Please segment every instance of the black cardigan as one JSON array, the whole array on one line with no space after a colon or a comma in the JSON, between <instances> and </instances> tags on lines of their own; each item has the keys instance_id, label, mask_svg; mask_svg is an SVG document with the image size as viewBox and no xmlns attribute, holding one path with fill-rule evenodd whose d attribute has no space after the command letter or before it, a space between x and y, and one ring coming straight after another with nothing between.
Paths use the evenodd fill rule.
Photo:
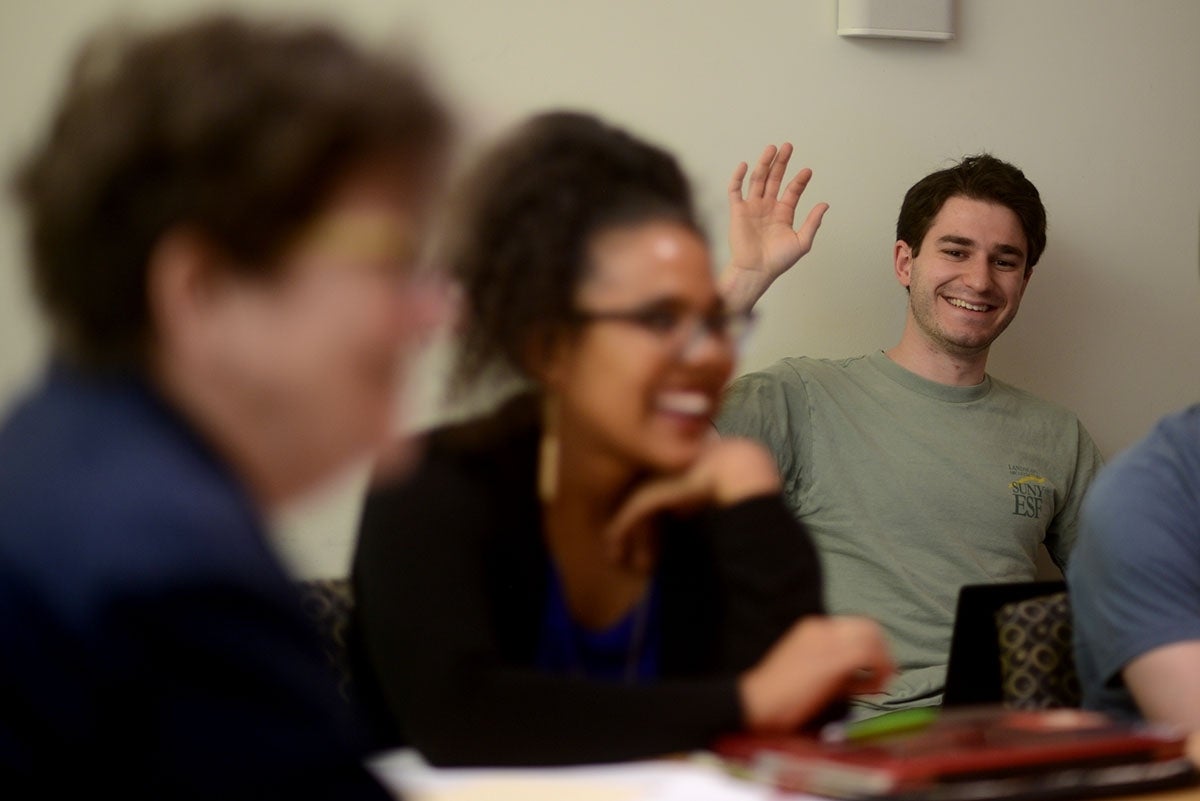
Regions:
<instances>
[{"instance_id":1,"label":"black cardigan","mask_svg":"<svg viewBox=\"0 0 1200 801\"><path fill-rule=\"evenodd\" d=\"M521 397L490 417L433 432L421 468L405 482L373 488L366 501L354 565L356 612L350 646L365 701L389 714L392 730L435 764L553 764L625 760L703 747L716 735L740 728L742 720L735 678L758 659L799 616L823 611L818 560L809 537L778 496L767 496L663 523L658 568L661 631L659 681L644 685L625 685L543 674L534 665L550 570L535 485L538 432L535 404Z\"/></svg>"}]
</instances>

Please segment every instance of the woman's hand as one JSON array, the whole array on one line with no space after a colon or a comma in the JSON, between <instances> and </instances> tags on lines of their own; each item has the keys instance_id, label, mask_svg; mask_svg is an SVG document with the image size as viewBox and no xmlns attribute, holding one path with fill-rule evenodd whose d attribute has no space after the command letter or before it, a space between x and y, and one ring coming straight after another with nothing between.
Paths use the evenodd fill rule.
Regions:
<instances>
[{"instance_id":1,"label":"woman's hand","mask_svg":"<svg viewBox=\"0 0 1200 801\"><path fill-rule=\"evenodd\" d=\"M775 460L764 447L749 439L714 437L700 457L682 473L651 478L632 492L609 526L606 537L614 561L638 571L652 570L655 554L654 519L665 511L685 512L708 506L726 507L749 498L780 492L781 484Z\"/></svg>"},{"instance_id":2,"label":"woman's hand","mask_svg":"<svg viewBox=\"0 0 1200 801\"><path fill-rule=\"evenodd\" d=\"M778 733L793 731L833 701L849 695L881 691L895 670L880 626L868 618L847 616L834 617L810 616L798 621L754 667L741 675L739 686L746 729L757 732Z\"/></svg>"},{"instance_id":3,"label":"woman's hand","mask_svg":"<svg viewBox=\"0 0 1200 801\"><path fill-rule=\"evenodd\" d=\"M734 311L749 311L773 282L809 252L828 206L825 202L814 206L798 230L793 227L798 203L812 176L812 171L806 168L799 171L779 194L793 148L788 142L777 148L772 144L762 152L743 197L743 184L748 168L744 162L737 166L729 184L731 261L721 273L720 288L728 308Z\"/></svg>"}]
</instances>

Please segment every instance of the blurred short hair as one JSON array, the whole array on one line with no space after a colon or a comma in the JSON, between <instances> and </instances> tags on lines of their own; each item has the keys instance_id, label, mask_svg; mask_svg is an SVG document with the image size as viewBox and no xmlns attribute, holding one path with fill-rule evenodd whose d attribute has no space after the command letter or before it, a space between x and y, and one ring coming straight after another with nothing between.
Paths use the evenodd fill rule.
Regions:
<instances>
[{"instance_id":1,"label":"blurred short hair","mask_svg":"<svg viewBox=\"0 0 1200 801\"><path fill-rule=\"evenodd\" d=\"M155 32L112 27L93 36L80 51L47 133L16 171L13 188L27 215L34 291L55 329L58 350L87 366L143 366L153 335L146 294L148 259L163 234L180 223L193 227L226 252L237 270L266 272L300 227L320 210L333 184L350 169L376 156L398 157L416 164L439 153L449 128L449 116L416 69L404 60L367 53L330 28L313 24L270 24L219 13Z\"/></svg>"}]
</instances>

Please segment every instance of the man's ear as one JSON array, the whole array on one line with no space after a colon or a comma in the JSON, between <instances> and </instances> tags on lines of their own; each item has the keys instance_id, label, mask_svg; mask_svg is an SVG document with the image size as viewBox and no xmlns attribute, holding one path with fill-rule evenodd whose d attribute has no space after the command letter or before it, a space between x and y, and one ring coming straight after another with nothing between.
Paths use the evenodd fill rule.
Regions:
<instances>
[{"instance_id":1,"label":"man's ear","mask_svg":"<svg viewBox=\"0 0 1200 801\"><path fill-rule=\"evenodd\" d=\"M910 285L911 281L911 269L914 256L912 249L904 240L897 240L894 246L894 270L899 283L907 289Z\"/></svg>"}]
</instances>

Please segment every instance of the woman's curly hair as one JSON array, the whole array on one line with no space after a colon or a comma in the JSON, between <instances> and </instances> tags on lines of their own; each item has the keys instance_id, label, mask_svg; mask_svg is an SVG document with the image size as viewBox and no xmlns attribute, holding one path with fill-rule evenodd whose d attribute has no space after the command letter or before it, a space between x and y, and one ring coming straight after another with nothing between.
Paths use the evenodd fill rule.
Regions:
<instances>
[{"instance_id":1,"label":"woman's curly hair","mask_svg":"<svg viewBox=\"0 0 1200 801\"><path fill-rule=\"evenodd\" d=\"M678 223L701 235L687 179L676 160L666 152L588 114L558 111L535 115L486 153L464 185L448 259L464 294L466 315L451 387L467 390L486 377L515 376L530 379L529 346L571 328L576 321L575 295L588 270L588 248L594 237L605 229L662 220Z\"/></svg>"}]
</instances>

